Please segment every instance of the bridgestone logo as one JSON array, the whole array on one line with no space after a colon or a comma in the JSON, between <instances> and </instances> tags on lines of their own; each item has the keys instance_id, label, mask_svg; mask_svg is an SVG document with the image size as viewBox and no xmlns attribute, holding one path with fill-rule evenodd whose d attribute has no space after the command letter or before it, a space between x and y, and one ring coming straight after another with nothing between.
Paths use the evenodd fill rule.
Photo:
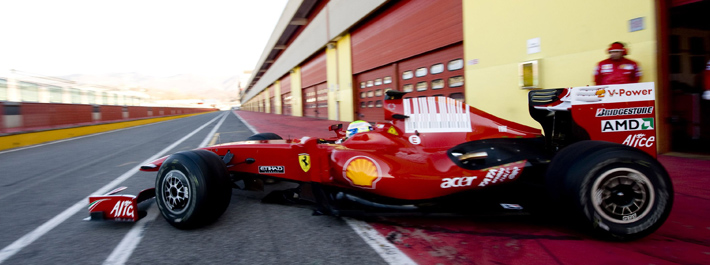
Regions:
<instances>
[{"instance_id":1,"label":"bridgestone logo","mask_svg":"<svg viewBox=\"0 0 710 265\"><path fill-rule=\"evenodd\" d=\"M285 172L285 167L283 166L259 166L259 173L268 174L284 174Z\"/></svg>"},{"instance_id":2,"label":"bridgestone logo","mask_svg":"<svg viewBox=\"0 0 710 265\"><path fill-rule=\"evenodd\" d=\"M654 118L638 118L636 119L628 119L606 120L602 120L601 123L602 128L602 132L612 132L631 131L650 130L654 129Z\"/></svg>"},{"instance_id":3,"label":"bridgestone logo","mask_svg":"<svg viewBox=\"0 0 710 265\"><path fill-rule=\"evenodd\" d=\"M610 109L599 108L596 112L596 117L621 116L626 115L630 115L653 114L653 107L635 107L633 108Z\"/></svg>"}]
</instances>

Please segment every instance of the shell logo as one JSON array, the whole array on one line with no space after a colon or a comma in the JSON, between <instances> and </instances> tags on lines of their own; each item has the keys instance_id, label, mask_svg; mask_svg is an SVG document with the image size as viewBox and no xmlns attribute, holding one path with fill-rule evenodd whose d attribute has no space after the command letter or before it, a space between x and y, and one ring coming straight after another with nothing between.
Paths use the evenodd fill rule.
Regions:
<instances>
[{"instance_id":1,"label":"shell logo","mask_svg":"<svg viewBox=\"0 0 710 265\"><path fill-rule=\"evenodd\" d=\"M369 189L374 189L376 184L381 178L382 174L378 165L373 159L363 156L357 156L348 160L344 166L343 175L353 186Z\"/></svg>"},{"instance_id":2,"label":"shell logo","mask_svg":"<svg viewBox=\"0 0 710 265\"><path fill-rule=\"evenodd\" d=\"M604 97L606 92L604 88L601 88L597 90L595 94L597 97L602 98Z\"/></svg>"}]
</instances>

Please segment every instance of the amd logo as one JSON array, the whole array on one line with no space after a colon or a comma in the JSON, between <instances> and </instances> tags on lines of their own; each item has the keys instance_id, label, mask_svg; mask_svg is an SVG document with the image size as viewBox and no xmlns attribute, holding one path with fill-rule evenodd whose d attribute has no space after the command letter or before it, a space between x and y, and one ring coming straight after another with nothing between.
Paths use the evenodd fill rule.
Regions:
<instances>
[{"instance_id":1,"label":"amd logo","mask_svg":"<svg viewBox=\"0 0 710 265\"><path fill-rule=\"evenodd\" d=\"M614 132L631 131L650 130L654 129L654 118L637 118L635 119L628 119L606 120L602 120L602 132Z\"/></svg>"}]
</instances>

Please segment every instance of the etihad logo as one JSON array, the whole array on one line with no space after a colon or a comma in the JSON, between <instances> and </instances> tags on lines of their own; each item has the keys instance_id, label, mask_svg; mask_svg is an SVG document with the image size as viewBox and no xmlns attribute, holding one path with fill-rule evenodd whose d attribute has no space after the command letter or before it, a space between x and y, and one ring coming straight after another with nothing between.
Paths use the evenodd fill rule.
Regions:
<instances>
[{"instance_id":1,"label":"etihad logo","mask_svg":"<svg viewBox=\"0 0 710 265\"><path fill-rule=\"evenodd\" d=\"M259 166L258 171L259 169L259 173L264 174L284 174L285 172L285 167L283 166Z\"/></svg>"},{"instance_id":2,"label":"etihad logo","mask_svg":"<svg viewBox=\"0 0 710 265\"><path fill-rule=\"evenodd\" d=\"M350 182L354 186L369 189L374 189L377 183L382 177L379 166L377 164L374 160L368 157L360 156L356 156L347 161L344 167L343 174L344 178Z\"/></svg>"},{"instance_id":3,"label":"etihad logo","mask_svg":"<svg viewBox=\"0 0 710 265\"><path fill-rule=\"evenodd\" d=\"M601 120L602 132L614 132L631 131L650 130L654 129L654 118L638 118L636 119L627 119L605 120Z\"/></svg>"},{"instance_id":4,"label":"etihad logo","mask_svg":"<svg viewBox=\"0 0 710 265\"><path fill-rule=\"evenodd\" d=\"M602 108L598 108L596 112L596 117L620 116L630 115L653 114L653 107L636 107L632 108L609 109Z\"/></svg>"}]
</instances>

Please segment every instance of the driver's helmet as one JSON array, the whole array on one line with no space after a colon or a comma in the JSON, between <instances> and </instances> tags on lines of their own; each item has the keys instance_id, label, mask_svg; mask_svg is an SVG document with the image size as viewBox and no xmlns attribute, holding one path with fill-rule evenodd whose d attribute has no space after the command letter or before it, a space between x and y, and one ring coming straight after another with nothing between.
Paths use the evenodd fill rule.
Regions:
<instances>
[{"instance_id":1,"label":"driver's helmet","mask_svg":"<svg viewBox=\"0 0 710 265\"><path fill-rule=\"evenodd\" d=\"M356 120L358 121L354 121L349 124L346 133L346 138L349 138L358 133L371 131L372 130L372 126L367 122L360 120Z\"/></svg>"}]
</instances>

